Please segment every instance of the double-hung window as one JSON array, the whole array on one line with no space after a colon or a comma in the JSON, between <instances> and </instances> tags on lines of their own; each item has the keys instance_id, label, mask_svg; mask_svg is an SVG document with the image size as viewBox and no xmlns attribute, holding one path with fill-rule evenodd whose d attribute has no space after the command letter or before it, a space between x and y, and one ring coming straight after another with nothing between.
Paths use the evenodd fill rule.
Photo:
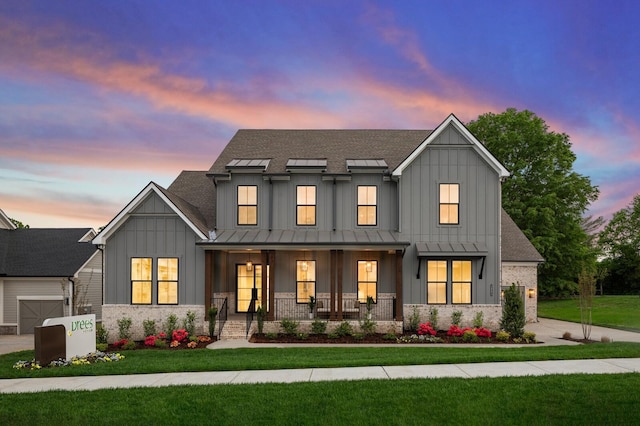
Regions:
<instances>
[{"instance_id":1,"label":"double-hung window","mask_svg":"<svg viewBox=\"0 0 640 426\"><path fill-rule=\"evenodd\" d=\"M446 299L447 291L446 293L448 270L447 265L447 261L443 260L429 260L427 263L427 304L446 304Z\"/></svg>"},{"instance_id":2,"label":"double-hung window","mask_svg":"<svg viewBox=\"0 0 640 426\"><path fill-rule=\"evenodd\" d=\"M372 297L375 303L377 300L377 265L378 267L377 261L373 260L357 261L357 274L358 300L362 303L366 303L368 297Z\"/></svg>"},{"instance_id":3,"label":"double-hung window","mask_svg":"<svg viewBox=\"0 0 640 426\"><path fill-rule=\"evenodd\" d=\"M308 226L316 225L316 186L304 186L297 186L296 203L296 221L297 225Z\"/></svg>"},{"instance_id":4,"label":"double-hung window","mask_svg":"<svg viewBox=\"0 0 640 426\"><path fill-rule=\"evenodd\" d=\"M427 304L447 304L447 295L451 293L450 300L450 304L470 304L472 297L472 260L427 260Z\"/></svg>"},{"instance_id":5,"label":"double-hung window","mask_svg":"<svg viewBox=\"0 0 640 426\"><path fill-rule=\"evenodd\" d=\"M357 226L375 226L377 223L377 186L358 186L357 191Z\"/></svg>"},{"instance_id":6,"label":"double-hung window","mask_svg":"<svg viewBox=\"0 0 640 426\"><path fill-rule=\"evenodd\" d=\"M237 188L237 221L238 225L257 225L257 186L247 186L239 185Z\"/></svg>"},{"instance_id":7,"label":"double-hung window","mask_svg":"<svg viewBox=\"0 0 640 426\"><path fill-rule=\"evenodd\" d=\"M131 304L151 304L152 300L152 258L131 258Z\"/></svg>"},{"instance_id":8,"label":"double-hung window","mask_svg":"<svg viewBox=\"0 0 640 426\"><path fill-rule=\"evenodd\" d=\"M178 258L158 258L157 274L158 286L157 304L178 304Z\"/></svg>"},{"instance_id":9,"label":"double-hung window","mask_svg":"<svg viewBox=\"0 0 640 426\"><path fill-rule=\"evenodd\" d=\"M455 225L459 224L459 184L439 184L439 223L444 224Z\"/></svg>"},{"instance_id":10,"label":"double-hung window","mask_svg":"<svg viewBox=\"0 0 640 426\"><path fill-rule=\"evenodd\" d=\"M316 262L313 260L298 260L296 263L296 279L297 303L308 303L312 295L315 299L316 275Z\"/></svg>"},{"instance_id":11,"label":"double-hung window","mask_svg":"<svg viewBox=\"0 0 640 426\"><path fill-rule=\"evenodd\" d=\"M471 261L467 260L452 260L452 304L471 304L471 283L472 279L471 268Z\"/></svg>"}]
</instances>

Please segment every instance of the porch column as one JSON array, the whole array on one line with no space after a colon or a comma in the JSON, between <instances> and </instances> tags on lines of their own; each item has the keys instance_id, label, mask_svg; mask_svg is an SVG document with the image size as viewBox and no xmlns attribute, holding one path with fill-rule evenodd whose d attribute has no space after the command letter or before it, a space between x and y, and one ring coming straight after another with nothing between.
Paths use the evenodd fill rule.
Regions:
<instances>
[{"instance_id":1,"label":"porch column","mask_svg":"<svg viewBox=\"0 0 640 426\"><path fill-rule=\"evenodd\" d=\"M343 250L338 250L337 253L337 312L338 320L341 321L343 320L343 311L342 307L343 303L342 304L343 298Z\"/></svg>"},{"instance_id":2,"label":"porch column","mask_svg":"<svg viewBox=\"0 0 640 426\"><path fill-rule=\"evenodd\" d=\"M332 320L336 320L335 309L335 304L336 296L335 298L336 288L336 267L337 263L336 259L337 257L336 250L330 250L330 294L329 319Z\"/></svg>"},{"instance_id":3,"label":"porch column","mask_svg":"<svg viewBox=\"0 0 640 426\"><path fill-rule=\"evenodd\" d=\"M213 293L212 295L213 287L213 264L214 252L210 250L205 250L205 282L204 289L205 293L204 297L205 305L205 320L208 321L207 311L212 305Z\"/></svg>"},{"instance_id":4,"label":"porch column","mask_svg":"<svg viewBox=\"0 0 640 426\"><path fill-rule=\"evenodd\" d=\"M402 275L402 266L403 262L402 255L402 250L396 250L396 299L396 314L395 321L403 321L403 310L402 312L403 305L402 292L403 294Z\"/></svg>"},{"instance_id":5,"label":"porch column","mask_svg":"<svg viewBox=\"0 0 640 426\"><path fill-rule=\"evenodd\" d=\"M275 250L269 250L264 258L266 261L266 265L270 266L269 267L268 292L268 308L267 321L275 321L275 284L274 286L275 278ZM264 285L264 280L262 289L263 293L263 300L266 300L265 297L267 295L267 291ZM263 278L267 274L263 274Z\"/></svg>"}]
</instances>

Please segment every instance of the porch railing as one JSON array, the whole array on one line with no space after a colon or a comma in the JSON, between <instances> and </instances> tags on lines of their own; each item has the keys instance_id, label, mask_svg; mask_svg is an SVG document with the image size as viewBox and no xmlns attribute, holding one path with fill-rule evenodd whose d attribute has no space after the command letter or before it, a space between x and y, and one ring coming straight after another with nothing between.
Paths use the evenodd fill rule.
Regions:
<instances>
[{"instance_id":1,"label":"porch railing","mask_svg":"<svg viewBox=\"0 0 640 426\"><path fill-rule=\"evenodd\" d=\"M256 300L252 299L249 305L246 315L246 336L248 336L254 316L255 308L255 304Z\"/></svg>"},{"instance_id":2,"label":"porch railing","mask_svg":"<svg viewBox=\"0 0 640 426\"><path fill-rule=\"evenodd\" d=\"M217 318L218 328L218 335L217 333L218 338L221 336L223 328L227 320L228 314L228 298L227 297L223 298L214 298L213 301L214 306L221 306L218 310Z\"/></svg>"},{"instance_id":3,"label":"porch railing","mask_svg":"<svg viewBox=\"0 0 640 426\"><path fill-rule=\"evenodd\" d=\"M296 298L277 298L274 300L275 316L275 320L281 320L284 318L295 320L303 320L320 319L327 320L332 318L330 299L318 298L312 313L307 303L297 303ZM395 315L395 298L378 299L372 306L370 312L372 320L381 321L390 321L394 319ZM363 320L367 318L369 312L365 303L360 302L356 299L351 299L344 298L342 301L342 318L345 319ZM338 300L334 301L333 317L338 318Z\"/></svg>"}]
</instances>

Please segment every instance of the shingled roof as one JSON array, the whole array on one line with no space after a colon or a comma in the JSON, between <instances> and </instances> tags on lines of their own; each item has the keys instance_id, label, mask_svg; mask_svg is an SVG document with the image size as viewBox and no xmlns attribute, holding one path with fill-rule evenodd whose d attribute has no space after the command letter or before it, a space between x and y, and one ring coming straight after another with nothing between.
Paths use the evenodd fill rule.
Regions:
<instances>
[{"instance_id":1,"label":"shingled roof","mask_svg":"<svg viewBox=\"0 0 640 426\"><path fill-rule=\"evenodd\" d=\"M502 233L501 237L502 257L502 262L544 262L544 259L541 255L521 230L504 209L502 209L501 222L501 227Z\"/></svg>"},{"instance_id":2,"label":"shingled roof","mask_svg":"<svg viewBox=\"0 0 640 426\"><path fill-rule=\"evenodd\" d=\"M285 173L288 159L303 158L327 159L326 173L347 173L346 159L384 159L390 170L394 169L407 157L431 134L432 130L263 130L239 130L226 146L209 170L210 174L222 174L227 172L226 166L234 160L241 159L270 159L266 173Z\"/></svg>"},{"instance_id":3,"label":"shingled roof","mask_svg":"<svg viewBox=\"0 0 640 426\"><path fill-rule=\"evenodd\" d=\"M0 276L11 277L66 277L73 276L96 251L96 247L89 242L78 242L92 229L86 228L52 229L21 228L10 230L0 229Z\"/></svg>"},{"instance_id":4,"label":"shingled roof","mask_svg":"<svg viewBox=\"0 0 640 426\"><path fill-rule=\"evenodd\" d=\"M202 230L206 232L215 228L216 212L216 193L215 186L211 180L206 175L207 171L182 171L174 181L170 184L165 193L185 214L191 220ZM186 205L176 200L175 195L188 204Z\"/></svg>"}]
</instances>

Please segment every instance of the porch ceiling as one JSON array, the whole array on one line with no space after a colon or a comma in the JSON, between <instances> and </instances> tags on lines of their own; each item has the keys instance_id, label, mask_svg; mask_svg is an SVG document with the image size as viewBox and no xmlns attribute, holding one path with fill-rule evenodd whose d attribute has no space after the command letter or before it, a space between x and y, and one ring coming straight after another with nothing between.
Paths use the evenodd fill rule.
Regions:
<instances>
[{"instance_id":1,"label":"porch ceiling","mask_svg":"<svg viewBox=\"0 0 640 426\"><path fill-rule=\"evenodd\" d=\"M400 241L398 233L382 230L329 231L309 230L223 230L217 232L214 239L200 241L198 245L213 249L231 249L260 247L262 249L290 249L311 247L315 249L333 249L337 248L344 249L367 250L390 250L403 249L408 246L409 242Z\"/></svg>"}]
</instances>

